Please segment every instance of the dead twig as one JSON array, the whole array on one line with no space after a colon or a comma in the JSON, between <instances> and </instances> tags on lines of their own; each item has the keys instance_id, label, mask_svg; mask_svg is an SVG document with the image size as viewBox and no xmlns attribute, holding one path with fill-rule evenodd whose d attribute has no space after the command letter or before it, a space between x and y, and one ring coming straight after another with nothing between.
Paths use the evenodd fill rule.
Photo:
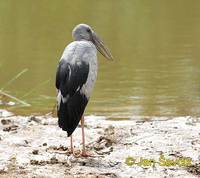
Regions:
<instances>
[{"instance_id":1,"label":"dead twig","mask_svg":"<svg viewBox=\"0 0 200 178\"><path fill-rule=\"evenodd\" d=\"M18 98L16 98L16 97L9 94L1 90L0 89L0 94L10 98L16 101L24 106L32 106L30 104Z\"/></svg>"}]
</instances>

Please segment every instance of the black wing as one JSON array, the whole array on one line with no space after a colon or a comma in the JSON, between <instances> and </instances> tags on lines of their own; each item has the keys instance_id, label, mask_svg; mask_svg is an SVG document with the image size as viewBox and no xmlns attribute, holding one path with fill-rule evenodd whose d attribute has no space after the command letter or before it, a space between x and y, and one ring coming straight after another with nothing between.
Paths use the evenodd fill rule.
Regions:
<instances>
[{"instance_id":1,"label":"black wing","mask_svg":"<svg viewBox=\"0 0 200 178\"><path fill-rule=\"evenodd\" d=\"M64 60L61 60L58 66L56 76L56 88L57 88L59 92L58 97L59 97L63 98L59 100L57 112L58 116L58 120L59 128L60 126L63 130L67 131L69 137L71 135L77 126L83 114L88 101L88 100L84 94L80 93L81 87L82 89L83 84L85 84L87 80L89 71L89 66L90 65L85 62L80 62L73 64L73 65Z\"/></svg>"},{"instance_id":2,"label":"black wing","mask_svg":"<svg viewBox=\"0 0 200 178\"><path fill-rule=\"evenodd\" d=\"M85 62L80 62L72 65L64 60L61 60L58 66L56 76L56 88L61 91L61 92L64 97L67 95L73 96L74 93L83 86L84 83L86 83L89 71L89 64L88 64Z\"/></svg>"}]
</instances>

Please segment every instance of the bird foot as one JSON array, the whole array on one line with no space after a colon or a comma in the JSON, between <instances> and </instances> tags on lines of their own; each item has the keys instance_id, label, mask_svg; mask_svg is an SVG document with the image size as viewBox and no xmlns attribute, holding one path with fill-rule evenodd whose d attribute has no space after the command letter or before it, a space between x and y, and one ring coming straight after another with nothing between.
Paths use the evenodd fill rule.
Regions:
<instances>
[{"instance_id":1,"label":"bird foot","mask_svg":"<svg viewBox=\"0 0 200 178\"><path fill-rule=\"evenodd\" d=\"M75 157L79 157L80 153L80 151L78 150L73 150L72 152L72 149L69 153Z\"/></svg>"},{"instance_id":2,"label":"bird foot","mask_svg":"<svg viewBox=\"0 0 200 178\"><path fill-rule=\"evenodd\" d=\"M84 151L82 151L81 154L82 157L102 157L102 155L95 155L91 153Z\"/></svg>"},{"instance_id":3,"label":"bird foot","mask_svg":"<svg viewBox=\"0 0 200 178\"><path fill-rule=\"evenodd\" d=\"M81 156L84 157L93 157L93 155L92 154L85 151L82 151Z\"/></svg>"},{"instance_id":4,"label":"bird foot","mask_svg":"<svg viewBox=\"0 0 200 178\"><path fill-rule=\"evenodd\" d=\"M101 155L96 155L93 153L88 152L81 150L83 151L79 150L73 150L75 149L71 150L67 153L74 155L73 156L77 158L80 157L86 157L84 158L91 157L104 157Z\"/></svg>"}]
</instances>

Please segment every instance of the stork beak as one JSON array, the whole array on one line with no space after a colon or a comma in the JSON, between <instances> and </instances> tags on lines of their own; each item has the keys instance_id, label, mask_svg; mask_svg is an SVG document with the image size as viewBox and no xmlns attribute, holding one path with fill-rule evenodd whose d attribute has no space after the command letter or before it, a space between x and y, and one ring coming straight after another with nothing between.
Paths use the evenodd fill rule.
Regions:
<instances>
[{"instance_id":1,"label":"stork beak","mask_svg":"<svg viewBox=\"0 0 200 178\"><path fill-rule=\"evenodd\" d=\"M111 53L107 47L106 47L104 43L97 34L96 34L93 30L92 35L93 42L97 49L105 58L109 59L113 59L113 57Z\"/></svg>"}]
</instances>

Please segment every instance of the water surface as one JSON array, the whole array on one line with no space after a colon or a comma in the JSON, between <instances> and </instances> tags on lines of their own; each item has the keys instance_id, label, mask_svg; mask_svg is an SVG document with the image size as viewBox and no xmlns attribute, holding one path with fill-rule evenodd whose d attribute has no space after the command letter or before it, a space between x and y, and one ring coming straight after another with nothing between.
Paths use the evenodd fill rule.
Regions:
<instances>
[{"instance_id":1,"label":"water surface","mask_svg":"<svg viewBox=\"0 0 200 178\"><path fill-rule=\"evenodd\" d=\"M76 24L84 22L90 25L99 33L111 50L115 59L113 62L109 62L99 55L99 64L98 79L92 96L89 104L86 110L87 114L92 114L116 117L128 117L136 115L141 116L176 116L185 115L200 116L200 22L200 1L186 1L178 0L170 1L126 0L94 1L90 0L86 1L79 0L75 1L70 1L62 0L58 1L38 0L32 1L22 0L18 1L12 0L0 0L0 88L5 86L7 82L24 69L29 69L23 75L3 89L10 94L26 101L32 105L28 108L16 107L9 107L9 109L19 113L48 113L54 108L56 91L54 85L56 66L65 46L72 40L71 35L71 31Z\"/></svg>"}]
</instances>

